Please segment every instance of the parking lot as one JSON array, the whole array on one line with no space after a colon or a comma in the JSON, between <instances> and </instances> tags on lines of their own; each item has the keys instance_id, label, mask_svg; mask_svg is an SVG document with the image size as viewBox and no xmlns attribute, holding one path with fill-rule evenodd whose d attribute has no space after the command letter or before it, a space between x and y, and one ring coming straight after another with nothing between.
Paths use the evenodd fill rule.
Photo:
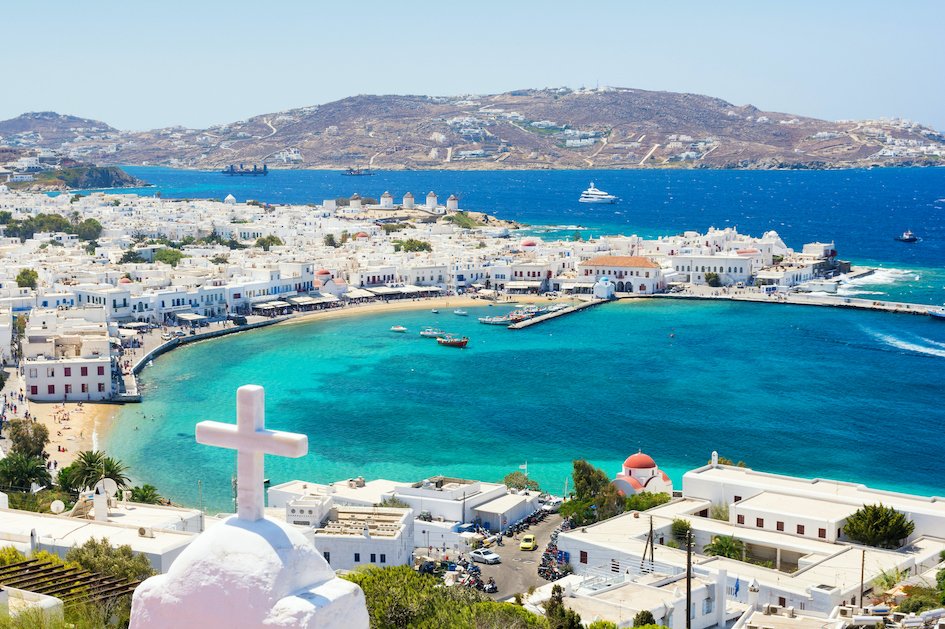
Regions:
<instances>
[{"instance_id":1,"label":"parking lot","mask_svg":"<svg viewBox=\"0 0 945 629\"><path fill-rule=\"evenodd\" d=\"M497 600L509 598L516 593L525 593L531 587L536 587L547 583L537 572L542 553L549 542L551 533L563 520L558 514L551 514L546 520L513 537L503 537L503 546L493 545L491 549L503 558L501 563L492 565L480 564L483 580L488 581L489 577L494 578L498 587L498 592L490 596ZM528 534L535 535L538 546L534 551L523 551L518 548L521 537Z\"/></svg>"}]
</instances>

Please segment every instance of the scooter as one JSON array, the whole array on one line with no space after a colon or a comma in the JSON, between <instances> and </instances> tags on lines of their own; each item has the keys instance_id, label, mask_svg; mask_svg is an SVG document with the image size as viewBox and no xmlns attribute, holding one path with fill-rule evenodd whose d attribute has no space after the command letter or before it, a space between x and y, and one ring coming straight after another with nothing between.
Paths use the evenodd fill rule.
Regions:
<instances>
[{"instance_id":1,"label":"scooter","mask_svg":"<svg viewBox=\"0 0 945 629\"><path fill-rule=\"evenodd\" d=\"M498 590L497 584L495 583L494 578L490 577L487 583L484 587L484 593L496 593Z\"/></svg>"}]
</instances>

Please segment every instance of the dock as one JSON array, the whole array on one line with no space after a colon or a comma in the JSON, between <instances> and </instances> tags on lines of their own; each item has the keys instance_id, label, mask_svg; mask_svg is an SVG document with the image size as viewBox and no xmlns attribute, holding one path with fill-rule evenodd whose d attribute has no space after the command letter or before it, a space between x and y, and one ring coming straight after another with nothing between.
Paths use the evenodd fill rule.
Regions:
<instances>
[{"instance_id":1,"label":"dock","mask_svg":"<svg viewBox=\"0 0 945 629\"><path fill-rule=\"evenodd\" d=\"M514 330L523 329L535 325L560 317L584 310L602 303L607 303L608 300L591 300L553 312L548 313L509 325L508 329Z\"/></svg>"},{"instance_id":2,"label":"dock","mask_svg":"<svg viewBox=\"0 0 945 629\"><path fill-rule=\"evenodd\" d=\"M730 294L696 294L660 293L644 296L648 298L656 298L690 300L718 300L778 304L801 305L876 311L928 316L931 311L942 311L942 306L900 302L896 302L828 295L818 295L799 293L791 293L766 295L752 292Z\"/></svg>"}]
</instances>

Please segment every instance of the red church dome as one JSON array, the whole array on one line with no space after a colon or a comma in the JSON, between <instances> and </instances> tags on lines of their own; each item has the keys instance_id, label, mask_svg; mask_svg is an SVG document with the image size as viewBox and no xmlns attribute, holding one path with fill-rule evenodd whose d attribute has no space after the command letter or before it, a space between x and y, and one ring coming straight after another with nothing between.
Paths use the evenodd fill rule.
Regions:
<instances>
[{"instance_id":1,"label":"red church dome","mask_svg":"<svg viewBox=\"0 0 945 629\"><path fill-rule=\"evenodd\" d=\"M640 452L632 455L625 460L624 467L630 469L647 469L656 467L656 463L650 456Z\"/></svg>"}]
</instances>

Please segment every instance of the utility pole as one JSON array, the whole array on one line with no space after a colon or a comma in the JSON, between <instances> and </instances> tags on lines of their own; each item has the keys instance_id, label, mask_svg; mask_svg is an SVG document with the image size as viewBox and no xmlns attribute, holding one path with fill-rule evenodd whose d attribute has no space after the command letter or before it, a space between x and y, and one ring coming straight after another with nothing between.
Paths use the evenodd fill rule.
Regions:
<instances>
[{"instance_id":1,"label":"utility pole","mask_svg":"<svg viewBox=\"0 0 945 629\"><path fill-rule=\"evenodd\" d=\"M862 549L861 562L861 579L859 601L859 605L861 608L864 607L863 599L864 593L865 561L865 549Z\"/></svg>"},{"instance_id":2,"label":"utility pole","mask_svg":"<svg viewBox=\"0 0 945 629\"><path fill-rule=\"evenodd\" d=\"M692 573L692 545L693 537L691 529L687 533L687 559L686 563L687 567L686 578L686 629L691 629L692 585L691 581Z\"/></svg>"}]
</instances>

